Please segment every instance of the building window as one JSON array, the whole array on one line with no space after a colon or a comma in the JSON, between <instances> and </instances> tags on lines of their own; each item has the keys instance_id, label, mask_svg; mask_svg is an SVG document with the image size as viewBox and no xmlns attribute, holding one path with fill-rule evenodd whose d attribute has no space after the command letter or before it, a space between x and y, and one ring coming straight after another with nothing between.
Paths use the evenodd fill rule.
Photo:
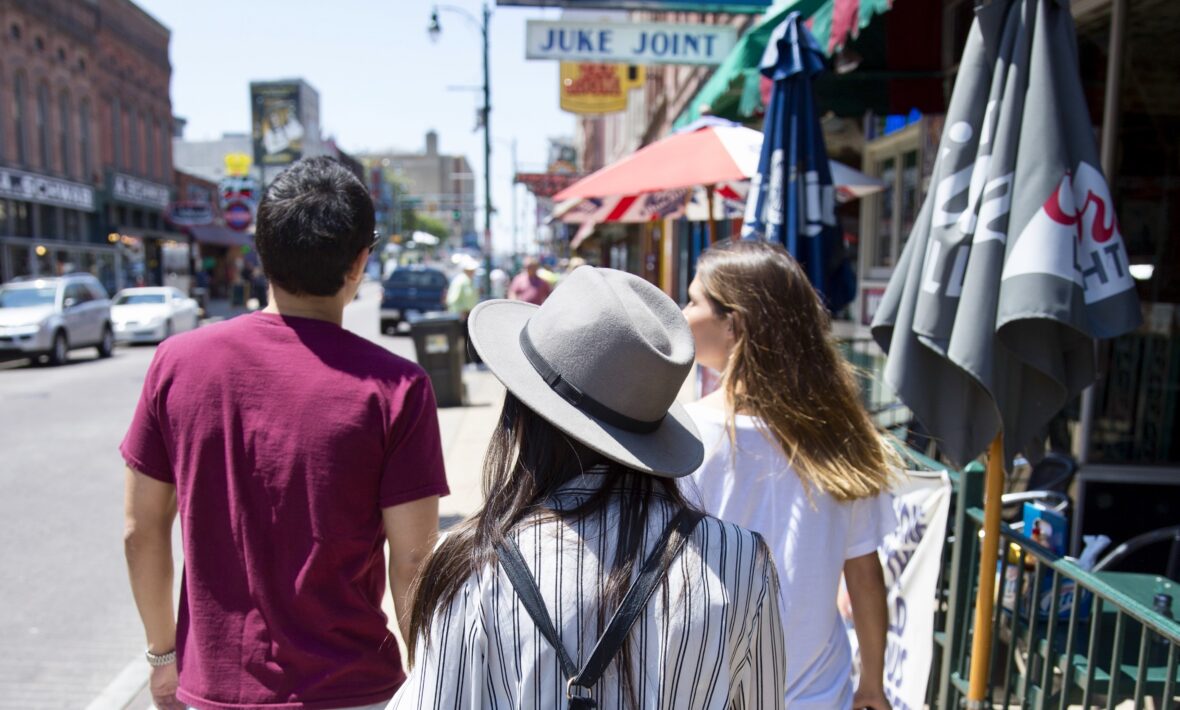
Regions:
<instances>
[{"instance_id":1,"label":"building window","mask_svg":"<svg viewBox=\"0 0 1180 710\"><path fill-rule=\"evenodd\" d=\"M20 201L13 201L9 203L11 210L11 227L13 235L18 236L32 236L33 231L32 226L31 203Z\"/></svg>"},{"instance_id":2,"label":"building window","mask_svg":"<svg viewBox=\"0 0 1180 710\"><path fill-rule=\"evenodd\" d=\"M118 99L113 99L111 104L112 143L114 160L114 167L120 170L123 166L122 125L121 108Z\"/></svg>"},{"instance_id":3,"label":"building window","mask_svg":"<svg viewBox=\"0 0 1180 710\"><path fill-rule=\"evenodd\" d=\"M52 142L50 125L49 106L50 101L48 86L42 82L38 87L37 94L37 130L39 145L39 155L42 168L47 171L51 171L53 167L52 162Z\"/></svg>"},{"instance_id":4,"label":"building window","mask_svg":"<svg viewBox=\"0 0 1180 710\"><path fill-rule=\"evenodd\" d=\"M170 158L171 138L168 124L164 121L159 121L157 134L159 138L158 175L165 182L169 182L171 178L171 171L172 167Z\"/></svg>"},{"instance_id":5,"label":"building window","mask_svg":"<svg viewBox=\"0 0 1180 710\"><path fill-rule=\"evenodd\" d=\"M79 149L81 161L81 178L88 183L92 178L91 119L89 101L83 100L80 105L79 114L80 131L79 142Z\"/></svg>"},{"instance_id":6,"label":"building window","mask_svg":"<svg viewBox=\"0 0 1180 710\"><path fill-rule=\"evenodd\" d=\"M149 117L143 120L145 152L144 174L150 177L156 177L156 171L157 165L155 159L155 124Z\"/></svg>"},{"instance_id":7,"label":"building window","mask_svg":"<svg viewBox=\"0 0 1180 710\"><path fill-rule=\"evenodd\" d=\"M865 147L865 169L868 174L881 179L885 186L883 191L862 200L860 245L863 251L860 258L861 274L868 279L888 279L915 222L921 206L923 176L921 172L921 139L924 122L919 122L896 132L871 142Z\"/></svg>"},{"instance_id":8,"label":"building window","mask_svg":"<svg viewBox=\"0 0 1180 710\"><path fill-rule=\"evenodd\" d=\"M59 138L59 152L61 161L62 173L66 175L71 175L72 171L70 131L69 131L71 115L69 95L64 90L60 96L59 110L60 109L58 130Z\"/></svg>"},{"instance_id":9,"label":"building window","mask_svg":"<svg viewBox=\"0 0 1180 710\"><path fill-rule=\"evenodd\" d=\"M14 125L17 147L17 162L22 165L26 165L28 158L27 152L28 148L25 120L26 84L26 79L24 73L18 73L15 78L14 85L14 103L13 107L14 119Z\"/></svg>"},{"instance_id":10,"label":"building window","mask_svg":"<svg viewBox=\"0 0 1180 710\"><path fill-rule=\"evenodd\" d=\"M129 165L128 166L131 171L140 172L139 129L139 125L138 114L133 111L128 111L128 140L130 151Z\"/></svg>"}]
</instances>

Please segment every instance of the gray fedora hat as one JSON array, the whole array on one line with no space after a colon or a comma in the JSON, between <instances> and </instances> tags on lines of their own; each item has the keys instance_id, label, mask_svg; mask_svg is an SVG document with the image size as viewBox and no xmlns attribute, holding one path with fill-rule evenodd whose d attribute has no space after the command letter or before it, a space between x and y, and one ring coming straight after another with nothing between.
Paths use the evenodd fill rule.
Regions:
<instances>
[{"instance_id":1,"label":"gray fedora hat","mask_svg":"<svg viewBox=\"0 0 1180 710\"><path fill-rule=\"evenodd\" d=\"M613 460L640 471L664 477L681 477L694 472L704 458L698 430L675 399L694 361L694 346L689 326L676 304L655 286L634 275L610 269L583 267L574 270L540 307L516 301L494 300L481 303L469 315L469 333L473 346L497 378L526 406L574 439Z\"/></svg>"}]
</instances>

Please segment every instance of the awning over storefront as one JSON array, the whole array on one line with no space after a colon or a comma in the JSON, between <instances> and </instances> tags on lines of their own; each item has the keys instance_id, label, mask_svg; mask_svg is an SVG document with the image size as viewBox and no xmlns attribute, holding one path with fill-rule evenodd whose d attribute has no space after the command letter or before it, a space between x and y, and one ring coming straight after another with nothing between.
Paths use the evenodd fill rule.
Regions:
<instances>
[{"instance_id":1,"label":"awning over storefront","mask_svg":"<svg viewBox=\"0 0 1180 710\"><path fill-rule=\"evenodd\" d=\"M750 118L761 105L759 65L772 32L791 12L798 12L806 19L814 36L829 55L841 47L849 35L868 25L872 17L890 9L890 0L793 0L773 10L741 37L736 47L690 101L673 125L674 130L683 127L700 118L702 107L708 107L709 114L736 120Z\"/></svg>"},{"instance_id":2,"label":"awning over storefront","mask_svg":"<svg viewBox=\"0 0 1180 710\"><path fill-rule=\"evenodd\" d=\"M188 226L187 230L195 241L205 245L230 247L239 246L247 246L252 244L253 238L251 233L214 225Z\"/></svg>"}]
</instances>

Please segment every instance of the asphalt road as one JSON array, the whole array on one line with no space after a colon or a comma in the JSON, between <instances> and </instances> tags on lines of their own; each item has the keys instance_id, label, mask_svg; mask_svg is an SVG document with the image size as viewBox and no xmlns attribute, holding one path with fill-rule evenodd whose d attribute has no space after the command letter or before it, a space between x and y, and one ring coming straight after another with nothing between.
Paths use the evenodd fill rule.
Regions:
<instances>
[{"instance_id":1,"label":"asphalt road","mask_svg":"<svg viewBox=\"0 0 1180 710\"><path fill-rule=\"evenodd\" d=\"M133 662L141 659L144 641L127 582L122 550L122 503L123 463L116 449L131 418L154 346L120 347L113 358L99 361L92 350L72 352L69 363L57 368L31 366L23 362L0 363L0 665L0 709L85 709ZM410 338L380 336L377 331L378 286L369 283L345 314L345 327L404 356L414 357Z\"/></svg>"}]
</instances>

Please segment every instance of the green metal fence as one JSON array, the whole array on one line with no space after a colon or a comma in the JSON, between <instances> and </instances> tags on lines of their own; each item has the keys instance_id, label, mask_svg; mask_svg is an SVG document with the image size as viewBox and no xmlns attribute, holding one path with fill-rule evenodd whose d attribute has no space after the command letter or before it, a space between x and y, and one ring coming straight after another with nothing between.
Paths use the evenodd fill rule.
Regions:
<instances>
[{"instance_id":1,"label":"green metal fence","mask_svg":"<svg viewBox=\"0 0 1180 710\"><path fill-rule=\"evenodd\" d=\"M1130 700L1135 708L1180 708L1180 623L1153 608L1155 595L1180 596L1180 585L1158 576L1112 572L1089 573L1005 525L1002 529L995 612L992 620L993 640L988 697L994 707L1044 708L1095 707L1112 708ZM956 496L936 608L935 652L927 701L932 708L959 708L966 693L975 598L978 587L979 532L982 526L983 468L974 464L953 478Z\"/></svg>"}]
</instances>

